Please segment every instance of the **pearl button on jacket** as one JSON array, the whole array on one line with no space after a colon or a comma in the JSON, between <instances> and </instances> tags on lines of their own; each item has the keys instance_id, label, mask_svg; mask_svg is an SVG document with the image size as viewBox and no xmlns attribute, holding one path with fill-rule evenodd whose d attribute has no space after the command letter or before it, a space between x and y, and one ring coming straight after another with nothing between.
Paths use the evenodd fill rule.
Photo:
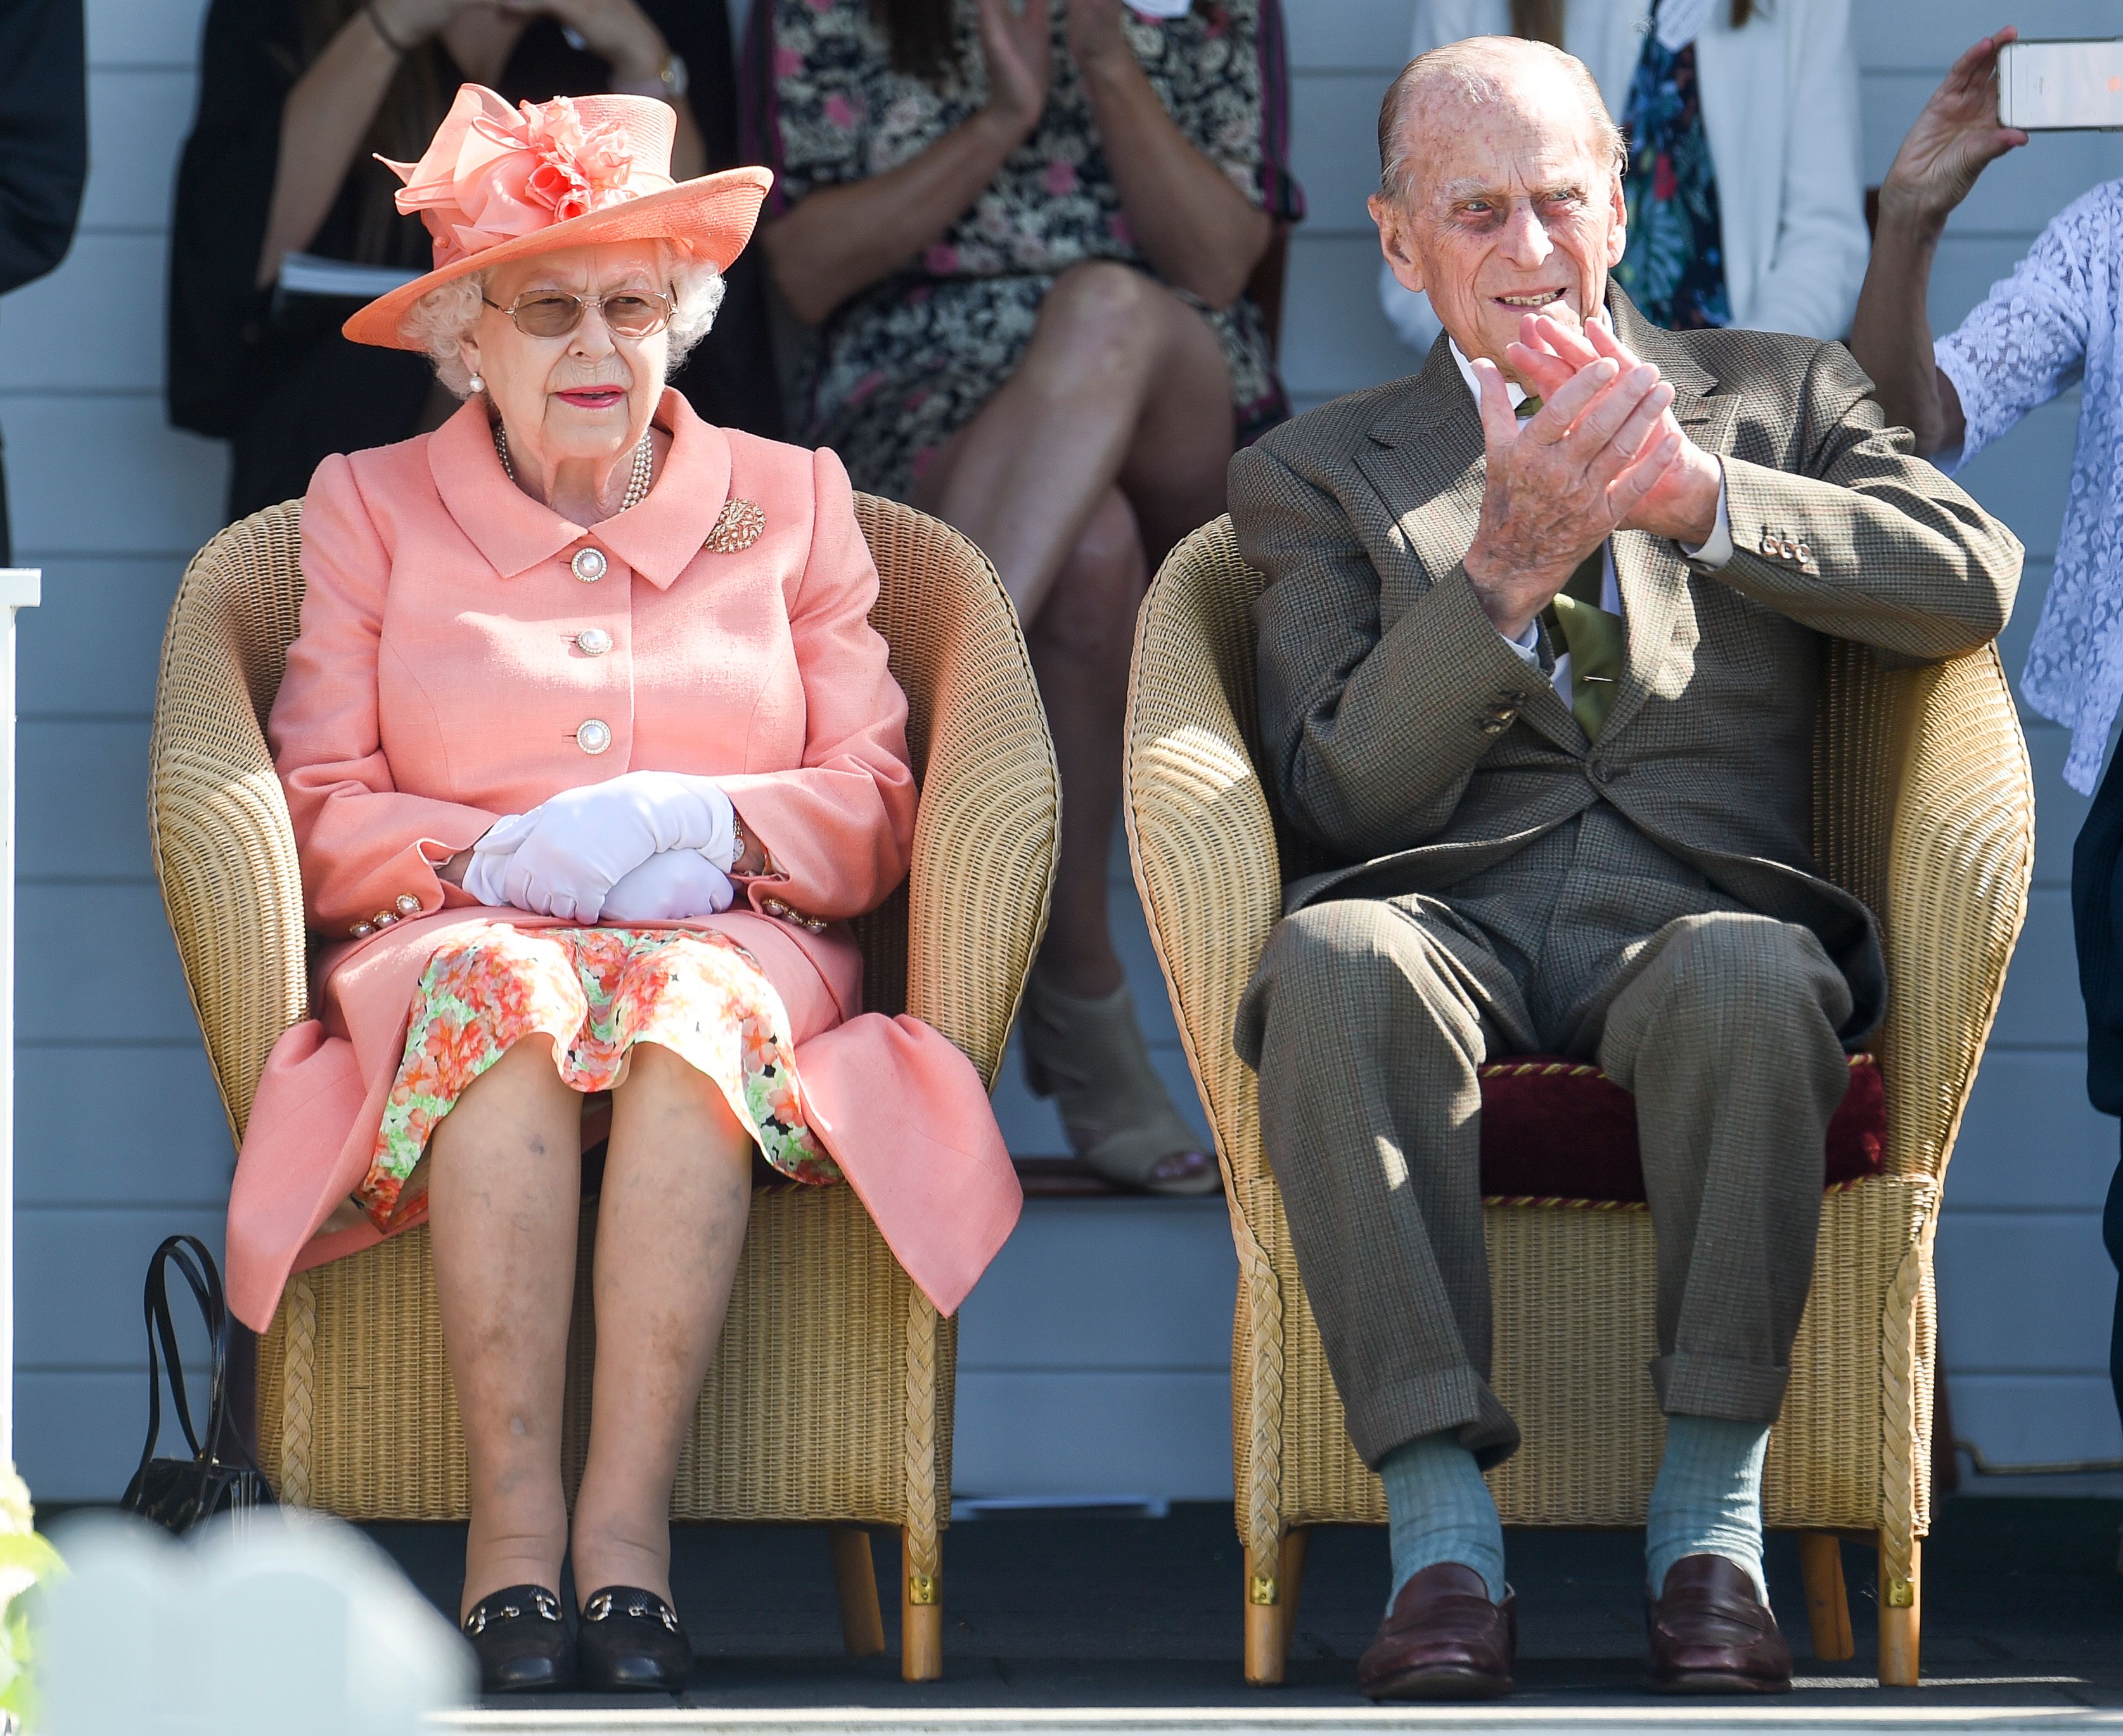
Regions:
<instances>
[{"instance_id":1,"label":"pearl button on jacket","mask_svg":"<svg viewBox=\"0 0 2123 1736\"><path fill-rule=\"evenodd\" d=\"M868 617L878 583L840 460L708 425L670 390L656 415L673 440L657 486L637 507L585 530L523 495L504 474L477 401L429 436L324 462L304 502L304 612L268 731L295 828L309 922L326 943L313 967L312 1018L285 1033L269 1058L238 1162L228 1221L228 1290L234 1312L255 1329L268 1325L288 1273L371 1246L377 1233L342 1206L368 1167L420 974L443 934L466 922L555 927L553 918L485 908L435 870L504 815L525 812L562 790L646 768L715 777L773 861L776 878L741 883L735 909L669 927L719 929L753 954L787 1006L809 1120L916 1282L944 1312L954 1311L1015 1224L1022 1198L978 1074L959 1050L919 1020L860 1012L860 955L842 922L880 905L907 871L917 795L904 748L906 706ZM705 546L732 500L756 503L765 526L751 546L726 552Z\"/></svg>"}]
</instances>

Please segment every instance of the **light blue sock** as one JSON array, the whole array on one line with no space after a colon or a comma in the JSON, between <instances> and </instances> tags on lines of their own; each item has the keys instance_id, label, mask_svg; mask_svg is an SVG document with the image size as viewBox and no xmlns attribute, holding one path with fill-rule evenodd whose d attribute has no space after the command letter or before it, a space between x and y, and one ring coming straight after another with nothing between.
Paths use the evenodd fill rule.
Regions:
<instances>
[{"instance_id":1,"label":"light blue sock","mask_svg":"<svg viewBox=\"0 0 2123 1736\"><path fill-rule=\"evenodd\" d=\"M1503 1540L1498 1511L1472 1453L1448 1433L1437 1433L1404 1443L1387 1457L1380 1468L1390 1513L1392 1588L1388 1609L1409 1578L1424 1568L1446 1562L1464 1565L1480 1574L1493 1602L1500 1602L1505 1594Z\"/></svg>"},{"instance_id":2,"label":"light blue sock","mask_svg":"<svg viewBox=\"0 0 2123 1736\"><path fill-rule=\"evenodd\" d=\"M1722 1555L1747 1572L1765 1604L1768 1600L1763 1561L1761 1479L1769 1430L1768 1425L1677 1415L1669 1418L1665 1452L1650 1499L1647 1530L1647 1566L1652 1596L1660 1596L1671 1567L1686 1555L1705 1553Z\"/></svg>"}]
</instances>

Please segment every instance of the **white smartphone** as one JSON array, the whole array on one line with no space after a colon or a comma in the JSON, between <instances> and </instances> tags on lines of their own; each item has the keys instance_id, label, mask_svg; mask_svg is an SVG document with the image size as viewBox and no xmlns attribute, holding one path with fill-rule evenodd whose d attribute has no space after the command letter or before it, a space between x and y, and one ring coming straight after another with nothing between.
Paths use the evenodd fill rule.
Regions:
<instances>
[{"instance_id":1,"label":"white smartphone","mask_svg":"<svg viewBox=\"0 0 2123 1736\"><path fill-rule=\"evenodd\" d=\"M2025 130L2123 129L2123 39L2015 41L2004 45L1999 54L1999 112L2001 124Z\"/></svg>"}]
</instances>

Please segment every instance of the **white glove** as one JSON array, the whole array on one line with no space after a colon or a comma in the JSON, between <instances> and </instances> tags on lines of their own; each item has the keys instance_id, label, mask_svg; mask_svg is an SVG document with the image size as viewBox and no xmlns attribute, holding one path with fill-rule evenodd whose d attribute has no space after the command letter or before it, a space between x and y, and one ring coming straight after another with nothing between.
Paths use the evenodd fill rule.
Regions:
<instances>
[{"instance_id":1,"label":"white glove","mask_svg":"<svg viewBox=\"0 0 2123 1736\"><path fill-rule=\"evenodd\" d=\"M598 921L607 894L628 873L661 852L696 851L713 866L727 871L736 856L734 809L716 781L704 777L658 772L639 772L561 792L524 816L527 829L509 859L503 883L506 902L514 907L588 924Z\"/></svg>"},{"instance_id":2,"label":"white glove","mask_svg":"<svg viewBox=\"0 0 2123 1736\"><path fill-rule=\"evenodd\" d=\"M735 889L730 878L697 850L678 849L655 853L623 876L606 895L601 916L603 921L617 922L668 922L718 913L729 908L735 901Z\"/></svg>"},{"instance_id":3,"label":"white glove","mask_svg":"<svg viewBox=\"0 0 2123 1736\"><path fill-rule=\"evenodd\" d=\"M530 815L508 815L499 820L472 846L472 858L462 875L462 888L481 905L496 908L507 904L504 883L509 860L529 829Z\"/></svg>"}]
</instances>

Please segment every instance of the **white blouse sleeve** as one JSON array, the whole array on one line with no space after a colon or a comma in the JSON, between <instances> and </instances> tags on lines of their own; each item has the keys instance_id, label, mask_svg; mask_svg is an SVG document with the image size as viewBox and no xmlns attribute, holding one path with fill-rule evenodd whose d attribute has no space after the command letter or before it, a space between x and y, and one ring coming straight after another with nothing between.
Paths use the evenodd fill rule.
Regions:
<instances>
[{"instance_id":1,"label":"white blouse sleeve","mask_svg":"<svg viewBox=\"0 0 2123 1736\"><path fill-rule=\"evenodd\" d=\"M2093 303L2088 266L2090 257L2114 247L2123 183L2111 183L2083 197L2054 218L2008 278L1998 283L1955 331L1935 344L1935 363L1957 389L1967 425L1961 448L1938 453L1933 461L1951 474L2014 425L2026 415L2077 382L2083 375Z\"/></svg>"}]
</instances>

